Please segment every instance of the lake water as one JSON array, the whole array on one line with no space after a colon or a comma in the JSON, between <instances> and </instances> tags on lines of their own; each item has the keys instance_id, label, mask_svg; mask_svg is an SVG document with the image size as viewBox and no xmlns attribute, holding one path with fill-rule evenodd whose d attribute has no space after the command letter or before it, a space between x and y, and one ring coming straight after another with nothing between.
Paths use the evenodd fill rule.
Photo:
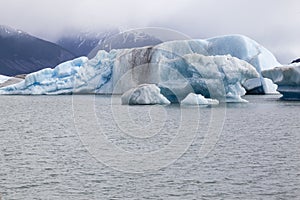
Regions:
<instances>
[{"instance_id":1,"label":"lake water","mask_svg":"<svg viewBox=\"0 0 300 200\"><path fill-rule=\"evenodd\" d=\"M288 102L278 100L279 95L267 96L245 96L249 103L244 104L223 104L213 107L182 107L178 105L162 106L120 106L120 97L84 95L74 96L0 96L0 192L3 199L140 199L300 199L300 102Z\"/></svg>"}]
</instances>

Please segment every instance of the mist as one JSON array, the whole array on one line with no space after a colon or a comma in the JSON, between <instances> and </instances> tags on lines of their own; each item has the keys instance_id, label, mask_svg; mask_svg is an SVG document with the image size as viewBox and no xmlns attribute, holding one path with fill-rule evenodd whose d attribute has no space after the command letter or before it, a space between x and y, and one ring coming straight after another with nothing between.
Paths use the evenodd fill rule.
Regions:
<instances>
[{"instance_id":1,"label":"mist","mask_svg":"<svg viewBox=\"0 0 300 200\"><path fill-rule=\"evenodd\" d=\"M170 28L188 35L193 38L204 38L230 34L242 34L250 37L263 45L276 55L279 61L283 63L288 63L292 60L300 56L300 37L300 29L297 27L300 23L300 4L298 0L280 1L274 1L268 0L264 1L254 0L250 1L230 0L219 1L215 0L188 0L184 1L176 0L160 0L148 1L128 0L124 1L118 0L87 0L83 1L79 0L46 0L42 1L38 0L11 0L1 2L0 24L23 30L33 35L47 40L54 41L63 35L81 31L90 31L95 32L115 28L123 30L135 28L154 27Z\"/></svg>"}]
</instances>

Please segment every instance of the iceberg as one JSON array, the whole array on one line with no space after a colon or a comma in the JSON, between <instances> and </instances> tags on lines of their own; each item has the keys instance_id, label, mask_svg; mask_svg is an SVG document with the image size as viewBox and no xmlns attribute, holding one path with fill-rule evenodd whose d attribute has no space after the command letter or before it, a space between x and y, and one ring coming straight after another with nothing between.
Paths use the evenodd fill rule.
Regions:
<instances>
[{"instance_id":1,"label":"iceberg","mask_svg":"<svg viewBox=\"0 0 300 200\"><path fill-rule=\"evenodd\" d=\"M182 100L180 104L183 105L214 105L219 104L219 101L215 99L206 98L200 94L198 94L190 93L187 97Z\"/></svg>"},{"instance_id":2,"label":"iceberg","mask_svg":"<svg viewBox=\"0 0 300 200\"><path fill-rule=\"evenodd\" d=\"M142 84L135 88L131 89L123 94L121 98L122 104L137 105L137 104L142 105L164 104L170 104L171 102L165 97L160 93L160 88L158 87L154 84Z\"/></svg>"},{"instance_id":3,"label":"iceberg","mask_svg":"<svg viewBox=\"0 0 300 200\"><path fill-rule=\"evenodd\" d=\"M65 62L59 65L53 69L47 68L27 75L24 80L16 84L1 88L0 89L0 94L14 94L37 95L47 94L50 95L55 94L90 93L97 93L97 89L105 84L109 79L110 81L112 64L110 58L108 58L109 54L104 52L100 52L94 59L90 60L86 57L80 57L70 61Z\"/></svg>"},{"instance_id":4,"label":"iceberg","mask_svg":"<svg viewBox=\"0 0 300 200\"><path fill-rule=\"evenodd\" d=\"M8 85L12 85L22 81L24 78L23 79L24 75L18 75L14 77L4 76L5 75L0 75L0 88L8 86Z\"/></svg>"},{"instance_id":5,"label":"iceberg","mask_svg":"<svg viewBox=\"0 0 300 200\"><path fill-rule=\"evenodd\" d=\"M0 94L73 94L77 93L108 94L121 94L142 84L155 84L161 89L161 93L171 102L179 102L185 98L189 93L194 93L201 94L207 98L213 98L223 101L241 101L241 97L246 93L245 86L247 86L247 90L253 90L260 88L263 93L272 92L273 83L267 82L260 75L261 70L274 66L280 65L269 51L252 40L244 36L236 35L213 38L205 40L189 40L165 42L155 46L142 47L138 48L112 50L108 52L100 50L94 58L81 57L60 64L53 69L48 68L27 75L24 81L16 84L0 88Z\"/></svg>"},{"instance_id":6,"label":"iceberg","mask_svg":"<svg viewBox=\"0 0 300 200\"><path fill-rule=\"evenodd\" d=\"M276 66L280 66L280 64L272 53L261 45L255 41L245 36L241 35L228 35L226 36L221 36L208 39L204 40L197 40L175 41L163 43L156 47L160 49L165 51L157 51L156 54L162 54L167 57L182 56L186 54L196 53L208 56L211 55L213 56L218 55L230 55L245 61L249 63L255 67L260 76L256 78L247 80L245 83L245 89L250 93L262 94L277 93L276 90L277 86L269 80L261 76L261 70L271 69ZM161 55L153 55L160 59Z\"/></svg>"},{"instance_id":7,"label":"iceberg","mask_svg":"<svg viewBox=\"0 0 300 200\"><path fill-rule=\"evenodd\" d=\"M245 101L240 98L247 93L242 86L242 83L251 78L259 77L259 75L253 66L246 62L229 55L225 56L206 56L198 54L187 54L182 57L168 60L163 62L160 68L162 71L160 79L161 80L160 85L163 88L168 88L172 90L174 94L169 94L162 89L162 93L174 103L171 96L175 94L178 101L179 102L190 93L201 94L207 98L214 98L220 101L233 102L238 102Z\"/></svg>"},{"instance_id":8,"label":"iceberg","mask_svg":"<svg viewBox=\"0 0 300 200\"><path fill-rule=\"evenodd\" d=\"M298 63L294 63L296 64L291 64L287 66L284 66L276 67L272 69L262 71L262 75L265 77L270 78L274 83L278 85L278 89L276 90L279 92L283 95L281 99L288 100L300 100L300 64Z\"/></svg>"}]
</instances>

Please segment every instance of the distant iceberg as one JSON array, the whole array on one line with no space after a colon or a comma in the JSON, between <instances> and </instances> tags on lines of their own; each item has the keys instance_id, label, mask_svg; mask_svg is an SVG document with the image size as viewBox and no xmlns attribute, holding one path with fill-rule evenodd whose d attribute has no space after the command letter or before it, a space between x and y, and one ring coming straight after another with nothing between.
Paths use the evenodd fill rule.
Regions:
<instances>
[{"instance_id":1,"label":"distant iceberg","mask_svg":"<svg viewBox=\"0 0 300 200\"><path fill-rule=\"evenodd\" d=\"M244 36L236 35L213 38L205 40L190 40L166 42L155 46L127 49L111 50L109 53L104 51L99 51L95 57L89 60L87 57L82 57L63 63L52 69L44 69L27 75L24 81L6 87L0 88L0 94L68 94L81 93L104 94L122 94L132 88L134 88L141 84L156 84L161 90L162 94L168 98L171 102L179 101L186 97L189 93L194 92L204 95L206 97L216 96L221 94L226 96L226 101L239 99L246 92L244 86L249 91L260 91L264 93L275 92L274 86L271 81L267 82L260 75L261 70L270 68L280 65L269 51L254 41ZM225 91L218 91L223 88Z\"/></svg>"},{"instance_id":2,"label":"distant iceberg","mask_svg":"<svg viewBox=\"0 0 300 200\"><path fill-rule=\"evenodd\" d=\"M24 76L26 75L18 75L14 77L11 77L0 75L0 88L15 84L20 82L24 80Z\"/></svg>"},{"instance_id":3,"label":"distant iceberg","mask_svg":"<svg viewBox=\"0 0 300 200\"><path fill-rule=\"evenodd\" d=\"M4 83L5 82L9 79L12 78L7 76L1 75L0 76L0 84Z\"/></svg>"},{"instance_id":4,"label":"distant iceberg","mask_svg":"<svg viewBox=\"0 0 300 200\"><path fill-rule=\"evenodd\" d=\"M214 105L219 104L219 101L215 99L206 98L200 94L198 94L190 93L186 98L182 100L180 104L183 105Z\"/></svg>"},{"instance_id":5,"label":"distant iceberg","mask_svg":"<svg viewBox=\"0 0 300 200\"><path fill-rule=\"evenodd\" d=\"M272 69L262 71L262 74L264 77L272 79L274 83L278 85L278 89L277 90L283 95L281 99L290 100L300 100L300 63L297 63L286 66L276 67Z\"/></svg>"}]
</instances>

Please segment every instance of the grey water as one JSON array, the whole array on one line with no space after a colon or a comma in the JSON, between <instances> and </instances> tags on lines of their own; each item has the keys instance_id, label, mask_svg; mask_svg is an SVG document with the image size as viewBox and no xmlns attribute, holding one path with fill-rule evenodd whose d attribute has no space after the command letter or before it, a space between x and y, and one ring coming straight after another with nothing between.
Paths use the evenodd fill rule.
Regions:
<instances>
[{"instance_id":1,"label":"grey water","mask_svg":"<svg viewBox=\"0 0 300 200\"><path fill-rule=\"evenodd\" d=\"M300 102L278 100L279 95L263 96L245 96L250 103L226 104L210 107L182 107L178 105L160 106L132 106L120 105L119 96L103 96L83 95L67 96L0 96L0 196L4 199L152 199L300 199Z\"/></svg>"}]
</instances>

